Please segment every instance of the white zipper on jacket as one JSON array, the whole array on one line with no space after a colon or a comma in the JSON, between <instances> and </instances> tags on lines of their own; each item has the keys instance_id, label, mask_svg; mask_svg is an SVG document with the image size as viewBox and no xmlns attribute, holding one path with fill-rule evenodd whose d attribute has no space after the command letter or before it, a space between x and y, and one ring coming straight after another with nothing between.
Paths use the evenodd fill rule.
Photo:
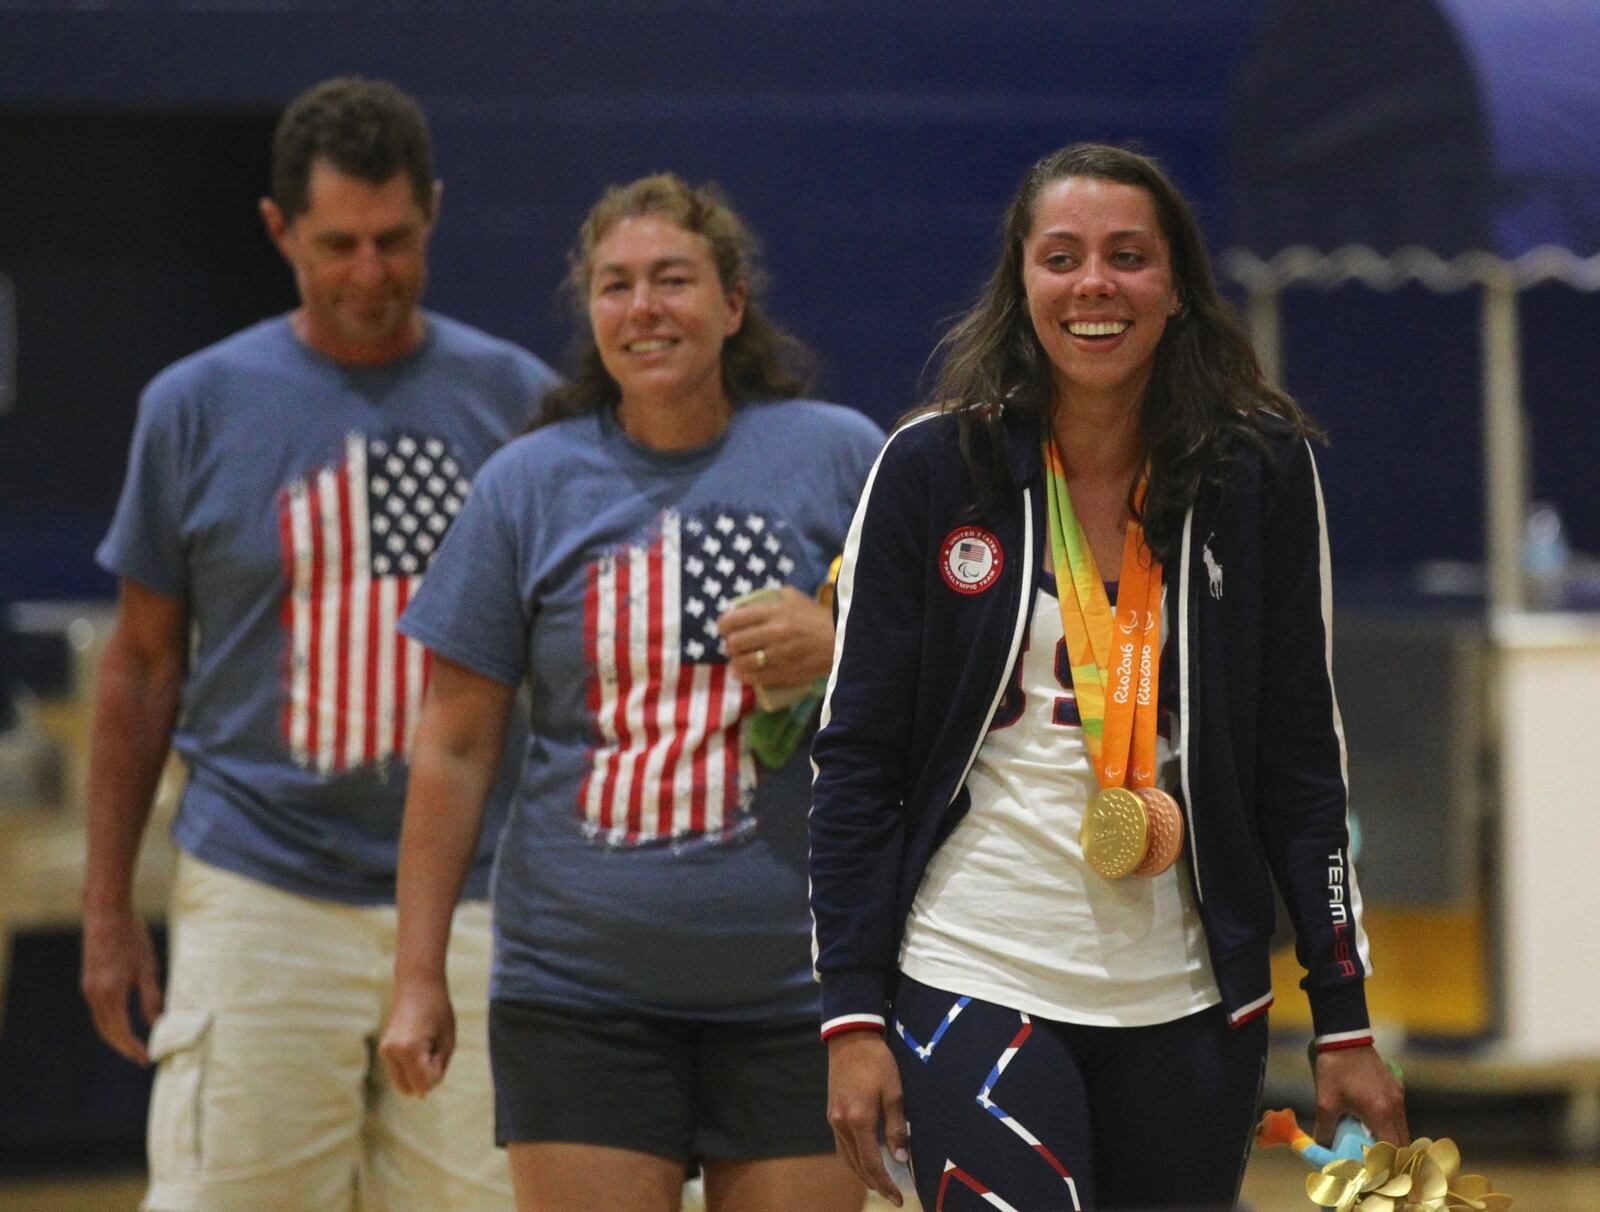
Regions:
<instances>
[{"instance_id":1,"label":"white zipper on jacket","mask_svg":"<svg viewBox=\"0 0 1600 1212\"><path fill-rule=\"evenodd\" d=\"M1187 821L1192 874L1198 904L1205 903L1198 860L1198 846L1190 781L1191 747L1189 732L1191 683L1190 662L1189 576L1192 563L1191 550L1194 509L1192 503L1185 515L1179 550L1179 566L1176 584L1178 591L1178 621L1180 713L1180 781Z\"/></svg>"},{"instance_id":2,"label":"white zipper on jacket","mask_svg":"<svg viewBox=\"0 0 1600 1212\"><path fill-rule=\"evenodd\" d=\"M989 727L1008 686L1012 669L1018 657L1027 627L1027 620L1032 601L1034 574L1041 554L1034 550L1030 488L1023 487L1024 550L1023 582L1017 620L1005 668L1005 675L1001 678L962 773L947 801L947 808L960 793L986 737Z\"/></svg>"}]
</instances>

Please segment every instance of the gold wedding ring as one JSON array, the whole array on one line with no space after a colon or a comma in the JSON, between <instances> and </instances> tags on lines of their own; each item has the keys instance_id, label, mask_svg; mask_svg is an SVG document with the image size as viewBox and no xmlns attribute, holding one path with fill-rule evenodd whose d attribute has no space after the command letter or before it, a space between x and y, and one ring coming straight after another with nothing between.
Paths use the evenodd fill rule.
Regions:
<instances>
[{"instance_id":1,"label":"gold wedding ring","mask_svg":"<svg viewBox=\"0 0 1600 1212\"><path fill-rule=\"evenodd\" d=\"M755 650L755 664L757 669L764 669L767 664L767 655L764 648L759 648Z\"/></svg>"}]
</instances>

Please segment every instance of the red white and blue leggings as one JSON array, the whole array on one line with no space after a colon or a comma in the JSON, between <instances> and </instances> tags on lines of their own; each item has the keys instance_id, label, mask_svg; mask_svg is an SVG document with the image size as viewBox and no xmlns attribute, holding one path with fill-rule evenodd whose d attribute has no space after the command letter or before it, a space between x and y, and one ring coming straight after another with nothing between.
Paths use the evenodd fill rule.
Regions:
<instances>
[{"instance_id":1,"label":"red white and blue leggings","mask_svg":"<svg viewBox=\"0 0 1600 1212\"><path fill-rule=\"evenodd\" d=\"M1228 1209L1237 1199L1257 1114L1266 1055L1267 1028L1264 1016L1230 1030L1221 1005L1166 1023L1140 1027L1092 1027L1046 1020L987 1002L934 989L902 976L896 993L889 1040L903 1080L914 1180L925 1212L1086 1212L1115 1209Z\"/></svg>"}]
</instances>

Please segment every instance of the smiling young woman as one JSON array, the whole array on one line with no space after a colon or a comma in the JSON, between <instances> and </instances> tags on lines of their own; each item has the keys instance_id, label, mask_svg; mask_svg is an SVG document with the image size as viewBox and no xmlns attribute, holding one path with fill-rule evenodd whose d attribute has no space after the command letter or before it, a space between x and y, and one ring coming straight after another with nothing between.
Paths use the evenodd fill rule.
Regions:
<instances>
[{"instance_id":1,"label":"smiling young woman","mask_svg":"<svg viewBox=\"0 0 1600 1212\"><path fill-rule=\"evenodd\" d=\"M1150 194L1135 186L1092 178L1067 177L1043 189L1035 205L1033 226L1022 246L1023 284L1035 335L1049 360L1058 410L1109 409L1135 414L1169 318L1180 310L1169 251Z\"/></svg>"},{"instance_id":2,"label":"smiling young woman","mask_svg":"<svg viewBox=\"0 0 1600 1212\"><path fill-rule=\"evenodd\" d=\"M1130 487L1142 461L1141 404L1169 318L1180 310L1169 251L1150 193L1136 186L1089 177L1065 177L1042 189L1035 203L1032 227L1022 244L1022 283L1033 331L1049 363L1053 397L1049 424L1078 519L1099 565L1110 570L1119 560L1131 507Z\"/></svg>"},{"instance_id":3,"label":"smiling young woman","mask_svg":"<svg viewBox=\"0 0 1600 1212\"><path fill-rule=\"evenodd\" d=\"M924 1207L956 1185L1035 1210L1233 1206L1243 1168L1265 1054L1274 879L1297 925L1317 1031L1319 1135L1348 1110L1387 1140L1407 1139L1401 1090L1371 1047L1363 991L1368 960L1349 848L1341 734L1327 660L1327 547L1307 420L1290 399L1264 383L1250 347L1215 290L1200 234L1188 206L1152 160L1117 148L1081 143L1047 156L1027 172L1005 216L1002 257L979 300L946 338L937 402L891 437L872 474L841 562L835 671L814 750L810 890L830 1064L830 1117L840 1149L869 1186L898 1203L876 1144L880 1124L894 1153L910 1157Z\"/></svg>"}]
</instances>

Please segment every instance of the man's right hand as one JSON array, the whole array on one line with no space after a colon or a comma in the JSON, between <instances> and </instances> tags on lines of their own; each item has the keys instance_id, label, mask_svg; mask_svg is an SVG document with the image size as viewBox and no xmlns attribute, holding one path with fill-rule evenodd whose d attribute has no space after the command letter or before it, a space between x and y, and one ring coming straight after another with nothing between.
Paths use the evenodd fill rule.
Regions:
<instances>
[{"instance_id":1,"label":"man's right hand","mask_svg":"<svg viewBox=\"0 0 1600 1212\"><path fill-rule=\"evenodd\" d=\"M162 996L153 944L148 927L130 908L89 910L85 915L80 985L100 1037L120 1054L141 1065L149 1065L148 1047L135 1031L129 1012L130 992L136 990L140 1012L148 1028L162 1010Z\"/></svg>"},{"instance_id":2,"label":"man's right hand","mask_svg":"<svg viewBox=\"0 0 1600 1212\"><path fill-rule=\"evenodd\" d=\"M133 881L139 849L170 743L180 699L188 645L188 614L185 604L124 577L120 584L118 617L104 648L97 673L85 806L87 847L83 889L84 923L80 985L100 1036L119 1053L143 1066L149 1064L148 1049L130 1021L129 998L135 989L146 1028L160 1015L163 1000L150 931L134 910Z\"/></svg>"}]
</instances>

